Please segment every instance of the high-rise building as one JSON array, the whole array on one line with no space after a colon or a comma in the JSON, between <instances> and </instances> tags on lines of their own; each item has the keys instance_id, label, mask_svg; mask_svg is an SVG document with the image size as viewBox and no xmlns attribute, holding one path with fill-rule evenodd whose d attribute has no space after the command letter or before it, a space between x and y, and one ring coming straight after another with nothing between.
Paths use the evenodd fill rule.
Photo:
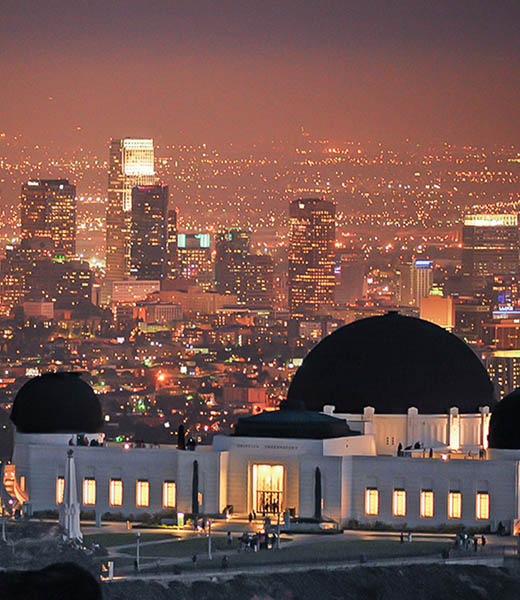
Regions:
<instances>
[{"instance_id":1,"label":"high-rise building","mask_svg":"<svg viewBox=\"0 0 520 600\"><path fill-rule=\"evenodd\" d=\"M167 277L172 278L177 277L178 273L177 239L178 230L177 227L177 213L176 209L169 209L167 217Z\"/></svg>"},{"instance_id":2,"label":"high-rise building","mask_svg":"<svg viewBox=\"0 0 520 600\"><path fill-rule=\"evenodd\" d=\"M398 301L400 305L407 306L420 306L421 298L428 296L433 286L433 268L431 260L415 260L414 262L401 265L398 271L399 285Z\"/></svg>"},{"instance_id":3,"label":"high-rise building","mask_svg":"<svg viewBox=\"0 0 520 600\"><path fill-rule=\"evenodd\" d=\"M335 206L332 202L321 199L298 199L290 202L289 213L290 236L288 281L289 297L289 309L291 316L297 317L317 312L320 306L331 306L334 300L335 276L334 270L335 264L334 244L335 240Z\"/></svg>"},{"instance_id":4,"label":"high-rise building","mask_svg":"<svg viewBox=\"0 0 520 600\"><path fill-rule=\"evenodd\" d=\"M177 252L179 276L184 279L198 284L205 290L212 288L214 280L212 254L210 245L211 241L210 234L204 233L195 233L191 234L177 234Z\"/></svg>"},{"instance_id":5,"label":"high-rise building","mask_svg":"<svg viewBox=\"0 0 520 600\"><path fill-rule=\"evenodd\" d=\"M366 267L365 261L357 255L342 255L336 266L336 270L337 286L335 292L335 298L338 303L344 303L351 304L362 298L363 294L363 284Z\"/></svg>"},{"instance_id":6,"label":"high-rise building","mask_svg":"<svg viewBox=\"0 0 520 600\"><path fill-rule=\"evenodd\" d=\"M245 273L245 288L242 296L239 296L239 300L252 307L272 307L274 298L274 262L272 257L265 255L248 255L245 262L246 266Z\"/></svg>"},{"instance_id":7,"label":"high-rise building","mask_svg":"<svg viewBox=\"0 0 520 600\"><path fill-rule=\"evenodd\" d=\"M20 305L31 290L37 274L44 279L46 274L46 265L52 262L51 258L54 254L54 244L50 237L44 238L39 237L30 239L25 239L17 246L6 246L5 257L0 264L0 313L9 314L15 307Z\"/></svg>"},{"instance_id":8,"label":"high-rise building","mask_svg":"<svg viewBox=\"0 0 520 600\"><path fill-rule=\"evenodd\" d=\"M108 188L108 200L106 226L106 276L109 281L120 280L130 275L131 220L132 206L132 186L139 186L154 185L156 181L154 166L154 153L153 140L124 138L117 140L112 140L110 146Z\"/></svg>"},{"instance_id":9,"label":"high-rise building","mask_svg":"<svg viewBox=\"0 0 520 600\"><path fill-rule=\"evenodd\" d=\"M216 248L215 267L215 285L217 293L226 294L236 294L240 297L244 294L246 285L246 277L247 259L250 247L250 237L249 232L235 229L217 234L215 248Z\"/></svg>"},{"instance_id":10,"label":"high-rise building","mask_svg":"<svg viewBox=\"0 0 520 600\"><path fill-rule=\"evenodd\" d=\"M136 186L132 189L131 256L131 275L141 280L154 280L161 279L165 276L167 269L167 221L168 199L168 186L162 185L152 185L148 186Z\"/></svg>"},{"instance_id":11,"label":"high-rise building","mask_svg":"<svg viewBox=\"0 0 520 600\"><path fill-rule=\"evenodd\" d=\"M519 273L520 239L517 214L481 214L479 215L467 215L464 220L462 236L463 247L462 254L462 272L464 292L469 293L474 293L484 289L494 275L513 275Z\"/></svg>"},{"instance_id":12,"label":"high-rise building","mask_svg":"<svg viewBox=\"0 0 520 600\"><path fill-rule=\"evenodd\" d=\"M21 192L21 240L28 240L46 238L50 238L53 243L55 252L69 257L75 255L76 247L76 188L65 179L55 180L34 180L22 185Z\"/></svg>"},{"instance_id":13,"label":"high-rise building","mask_svg":"<svg viewBox=\"0 0 520 600\"><path fill-rule=\"evenodd\" d=\"M446 329L451 332L455 325L455 305L452 297L445 297L440 293L429 293L431 294L420 299L420 318L429 321Z\"/></svg>"}]
</instances>

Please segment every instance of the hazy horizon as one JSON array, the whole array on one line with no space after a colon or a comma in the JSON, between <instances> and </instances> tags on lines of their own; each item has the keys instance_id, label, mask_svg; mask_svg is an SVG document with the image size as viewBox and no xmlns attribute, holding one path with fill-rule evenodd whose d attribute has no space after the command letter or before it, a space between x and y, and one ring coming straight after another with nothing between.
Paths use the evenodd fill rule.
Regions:
<instances>
[{"instance_id":1,"label":"hazy horizon","mask_svg":"<svg viewBox=\"0 0 520 600\"><path fill-rule=\"evenodd\" d=\"M19 2L9 0L3 3L1 66L4 80L2 130L10 135L21 134L30 142L55 144L61 148L84 147L93 151L105 146L109 137L153 137L158 143L195 142L219 145L227 143L246 144L273 138L295 139L302 125L318 137L380 141L397 145L407 138L420 143L491 144L516 142L520 129L520 62L519 45L520 5L515 2L426 2L419 0L394 2L271 2L259 3L207 2L90 2L86 4Z\"/></svg>"}]
</instances>

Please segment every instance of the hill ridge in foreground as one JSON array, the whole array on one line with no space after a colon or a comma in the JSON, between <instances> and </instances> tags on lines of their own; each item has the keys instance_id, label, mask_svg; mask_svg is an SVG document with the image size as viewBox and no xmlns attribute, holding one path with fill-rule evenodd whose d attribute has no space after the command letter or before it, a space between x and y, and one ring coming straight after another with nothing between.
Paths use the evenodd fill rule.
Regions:
<instances>
[{"instance_id":1,"label":"hill ridge in foreground","mask_svg":"<svg viewBox=\"0 0 520 600\"><path fill-rule=\"evenodd\" d=\"M456 598L460 600L514 600L519 597L520 581L520 567L513 563L513 567L501 568L461 565L420 565L381 567L362 567L345 570L310 570L305 573L275 573L271 575L240 575L222 582L198 581L188 584L174 581L167 586L156 582L138 581L122 581L103 584L103 596L105 600L317 600L372 600L437 600L441 598Z\"/></svg>"}]
</instances>

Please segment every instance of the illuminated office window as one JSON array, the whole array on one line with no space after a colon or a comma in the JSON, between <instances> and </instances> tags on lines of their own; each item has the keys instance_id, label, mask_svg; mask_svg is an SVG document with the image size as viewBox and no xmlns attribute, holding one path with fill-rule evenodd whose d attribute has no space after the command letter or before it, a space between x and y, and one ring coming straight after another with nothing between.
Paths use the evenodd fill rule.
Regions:
<instances>
[{"instance_id":1,"label":"illuminated office window","mask_svg":"<svg viewBox=\"0 0 520 600\"><path fill-rule=\"evenodd\" d=\"M448 518L457 519L461 518L462 510L462 494L458 491L450 491L448 497Z\"/></svg>"},{"instance_id":2,"label":"illuminated office window","mask_svg":"<svg viewBox=\"0 0 520 600\"><path fill-rule=\"evenodd\" d=\"M406 515L406 491L401 489L394 489L393 494L393 516L400 517Z\"/></svg>"},{"instance_id":3,"label":"illuminated office window","mask_svg":"<svg viewBox=\"0 0 520 600\"><path fill-rule=\"evenodd\" d=\"M56 484L56 503L58 504L62 504L64 500L65 482L64 477L57 477Z\"/></svg>"},{"instance_id":4,"label":"illuminated office window","mask_svg":"<svg viewBox=\"0 0 520 600\"><path fill-rule=\"evenodd\" d=\"M111 506L122 506L123 502L123 485L122 480L118 479L113 479L110 481L109 496L109 502Z\"/></svg>"},{"instance_id":5,"label":"illuminated office window","mask_svg":"<svg viewBox=\"0 0 520 600\"><path fill-rule=\"evenodd\" d=\"M365 492L365 511L366 515L370 516L374 516L378 515L379 511L379 492L377 488L367 488Z\"/></svg>"},{"instance_id":6,"label":"illuminated office window","mask_svg":"<svg viewBox=\"0 0 520 600\"><path fill-rule=\"evenodd\" d=\"M83 484L83 505L96 505L96 480L92 478L85 478Z\"/></svg>"},{"instance_id":7,"label":"illuminated office window","mask_svg":"<svg viewBox=\"0 0 520 600\"><path fill-rule=\"evenodd\" d=\"M136 484L136 507L149 507L149 482L145 480L138 480Z\"/></svg>"},{"instance_id":8,"label":"illuminated office window","mask_svg":"<svg viewBox=\"0 0 520 600\"><path fill-rule=\"evenodd\" d=\"M477 492L476 497L476 518L480 520L485 520L489 519L489 492Z\"/></svg>"},{"instance_id":9,"label":"illuminated office window","mask_svg":"<svg viewBox=\"0 0 520 600\"><path fill-rule=\"evenodd\" d=\"M429 490L422 490L420 496L420 516L424 518L430 518L434 516L434 495L433 491Z\"/></svg>"},{"instance_id":10,"label":"illuminated office window","mask_svg":"<svg viewBox=\"0 0 520 600\"><path fill-rule=\"evenodd\" d=\"M163 508L172 508L176 507L176 483L172 481L165 481L163 484Z\"/></svg>"}]
</instances>

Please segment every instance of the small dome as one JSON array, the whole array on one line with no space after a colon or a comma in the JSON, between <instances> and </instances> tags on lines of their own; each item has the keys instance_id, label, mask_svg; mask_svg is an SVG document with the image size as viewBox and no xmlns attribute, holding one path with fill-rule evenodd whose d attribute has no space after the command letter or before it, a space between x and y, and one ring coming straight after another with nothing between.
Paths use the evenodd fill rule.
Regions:
<instances>
[{"instance_id":1,"label":"small dome","mask_svg":"<svg viewBox=\"0 0 520 600\"><path fill-rule=\"evenodd\" d=\"M324 439L357 435L359 433L351 431L345 420L327 415L305 410L300 407L290 408L283 401L278 411L266 411L252 416L239 418L233 435L247 437L259 437L313 439Z\"/></svg>"},{"instance_id":2,"label":"small dome","mask_svg":"<svg viewBox=\"0 0 520 600\"><path fill-rule=\"evenodd\" d=\"M322 340L307 356L293 378L288 393L288 402L292 404L303 401L308 410L322 411L324 405L334 405L337 413L361 414L366 406L374 407L376 413L391 414L405 414L410 407L416 407L421 414L446 414L451 407L458 407L461 413L476 413L480 406L494 406L493 386L483 365L473 351L459 338L433 323L418 318L406 317L392 311L386 315L363 319L340 328Z\"/></svg>"},{"instance_id":3,"label":"small dome","mask_svg":"<svg viewBox=\"0 0 520 600\"><path fill-rule=\"evenodd\" d=\"M499 449L520 449L520 434L518 428L518 424L520 417L520 388L518 388L511 393L503 398L495 407L491 415L489 433L488 439L490 448Z\"/></svg>"},{"instance_id":4,"label":"small dome","mask_svg":"<svg viewBox=\"0 0 520 600\"><path fill-rule=\"evenodd\" d=\"M92 388L75 373L61 372L45 374L31 379L24 384L18 392L14 400L10 418L20 433L93 433L100 432L103 427L103 422L101 406Z\"/></svg>"}]
</instances>

